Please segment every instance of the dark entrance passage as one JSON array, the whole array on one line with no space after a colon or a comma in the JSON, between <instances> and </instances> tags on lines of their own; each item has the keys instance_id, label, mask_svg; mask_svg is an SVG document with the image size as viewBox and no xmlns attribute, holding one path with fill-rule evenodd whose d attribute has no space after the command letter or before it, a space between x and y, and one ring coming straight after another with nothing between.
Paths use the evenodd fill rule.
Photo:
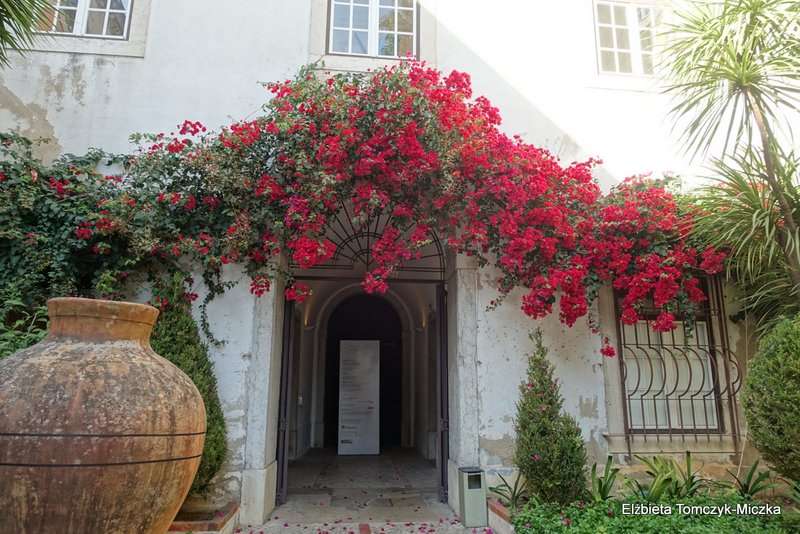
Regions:
<instances>
[{"instance_id":1,"label":"dark entrance passage","mask_svg":"<svg viewBox=\"0 0 800 534\"><path fill-rule=\"evenodd\" d=\"M356 295L339 304L331 316L328 325L326 345L325 386L325 420L324 443L326 448L336 449L338 442L340 342L344 340L380 340L380 441L381 451L401 446L402 424L403 413L402 404L402 339L400 319L392 306L384 299L368 295Z\"/></svg>"},{"instance_id":2,"label":"dark entrance passage","mask_svg":"<svg viewBox=\"0 0 800 534\"><path fill-rule=\"evenodd\" d=\"M351 204L344 203L336 216L328 220L326 238L336 245L336 254L324 264L308 269L290 262L293 280L310 285L312 297L301 303L284 302L276 454L277 471L276 500L280 504L297 504L301 510L308 495L329 495L333 502L354 503L350 490L376 501L359 510L368 518L374 514L373 505L380 507L386 504L377 489L418 492L426 502L411 509L426 510L430 501L439 504L448 502L449 417L448 410L448 326L445 248L434 233L418 254L399 265L388 282L393 289L385 298L353 292L375 266L373 248L393 219L391 210L371 213L366 220L353 218ZM380 344L380 373L377 378L380 408L379 455L338 455L340 343L345 340L359 341L378 340ZM290 485L294 500L288 503Z\"/></svg>"}]
</instances>

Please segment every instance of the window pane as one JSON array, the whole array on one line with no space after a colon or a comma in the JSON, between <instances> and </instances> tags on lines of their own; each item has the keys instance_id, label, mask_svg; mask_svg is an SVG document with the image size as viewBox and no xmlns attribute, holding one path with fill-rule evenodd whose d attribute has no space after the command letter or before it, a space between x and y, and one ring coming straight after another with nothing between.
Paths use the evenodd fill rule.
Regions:
<instances>
[{"instance_id":1,"label":"window pane","mask_svg":"<svg viewBox=\"0 0 800 534\"><path fill-rule=\"evenodd\" d=\"M413 31L413 11L409 10L398 10L398 17L397 21L398 31L405 32L409 32L409 33Z\"/></svg>"},{"instance_id":2,"label":"window pane","mask_svg":"<svg viewBox=\"0 0 800 534\"><path fill-rule=\"evenodd\" d=\"M614 6L614 23L617 25L627 25L626 10L625 6Z\"/></svg>"},{"instance_id":3,"label":"window pane","mask_svg":"<svg viewBox=\"0 0 800 534\"><path fill-rule=\"evenodd\" d=\"M54 2L56 1L50 2L55 5L57 3L59 6L64 7L74 7L76 8L78 4L78 0L60 0L60 2Z\"/></svg>"},{"instance_id":4,"label":"window pane","mask_svg":"<svg viewBox=\"0 0 800 534\"><path fill-rule=\"evenodd\" d=\"M392 9L380 9L379 29L382 30L394 31L395 27L394 25L395 19L395 11Z\"/></svg>"},{"instance_id":5,"label":"window pane","mask_svg":"<svg viewBox=\"0 0 800 534\"><path fill-rule=\"evenodd\" d=\"M605 72L616 72L616 66L614 52L606 51L601 51L601 70Z\"/></svg>"},{"instance_id":6,"label":"window pane","mask_svg":"<svg viewBox=\"0 0 800 534\"><path fill-rule=\"evenodd\" d=\"M643 8L639 7L637 11L638 14L638 18L640 22L640 26L647 27L652 26L652 10L649 8Z\"/></svg>"},{"instance_id":7,"label":"window pane","mask_svg":"<svg viewBox=\"0 0 800 534\"><path fill-rule=\"evenodd\" d=\"M108 5L108 0L91 0L90 7L93 8L105 9Z\"/></svg>"},{"instance_id":8,"label":"window pane","mask_svg":"<svg viewBox=\"0 0 800 534\"><path fill-rule=\"evenodd\" d=\"M57 17L57 22L55 30L56 32L73 33L75 27L76 11L74 10L65 9L63 10L59 10Z\"/></svg>"},{"instance_id":9,"label":"window pane","mask_svg":"<svg viewBox=\"0 0 800 534\"><path fill-rule=\"evenodd\" d=\"M600 46L604 48L614 48L614 44L612 31L610 27L601 26L599 29Z\"/></svg>"},{"instance_id":10,"label":"window pane","mask_svg":"<svg viewBox=\"0 0 800 534\"><path fill-rule=\"evenodd\" d=\"M111 3L110 8L116 10L126 10L129 2L129 0L111 0Z\"/></svg>"},{"instance_id":11,"label":"window pane","mask_svg":"<svg viewBox=\"0 0 800 534\"><path fill-rule=\"evenodd\" d=\"M413 6L413 0L399 0L397 4L401 7L407 7L412 8Z\"/></svg>"},{"instance_id":12,"label":"window pane","mask_svg":"<svg viewBox=\"0 0 800 534\"><path fill-rule=\"evenodd\" d=\"M53 26L57 12L54 8L50 7L46 9L46 10L38 20L36 28L37 31L46 32L52 31Z\"/></svg>"},{"instance_id":13,"label":"window pane","mask_svg":"<svg viewBox=\"0 0 800 534\"><path fill-rule=\"evenodd\" d=\"M106 34L110 36L123 36L125 31L125 21L126 17L124 13L109 13L108 24Z\"/></svg>"},{"instance_id":14,"label":"window pane","mask_svg":"<svg viewBox=\"0 0 800 534\"><path fill-rule=\"evenodd\" d=\"M378 42L379 52L378 50L379 55L395 56L395 34L389 33L379 33L379 44Z\"/></svg>"},{"instance_id":15,"label":"window pane","mask_svg":"<svg viewBox=\"0 0 800 534\"><path fill-rule=\"evenodd\" d=\"M367 54L368 33L366 32L354 31L352 32L351 53Z\"/></svg>"},{"instance_id":16,"label":"window pane","mask_svg":"<svg viewBox=\"0 0 800 534\"><path fill-rule=\"evenodd\" d=\"M394 6L395 4L394 0L380 0L380 5L385 6Z\"/></svg>"},{"instance_id":17,"label":"window pane","mask_svg":"<svg viewBox=\"0 0 800 534\"><path fill-rule=\"evenodd\" d=\"M369 20L369 9L366 7L354 7L353 16L353 28L362 29L367 29Z\"/></svg>"},{"instance_id":18,"label":"window pane","mask_svg":"<svg viewBox=\"0 0 800 534\"><path fill-rule=\"evenodd\" d=\"M630 49L629 35L629 31L626 29L622 29L618 28L616 31L616 48L626 50Z\"/></svg>"},{"instance_id":19,"label":"window pane","mask_svg":"<svg viewBox=\"0 0 800 534\"><path fill-rule=\"evenodd\" d=\"M621 52L617 54L619 65L619 72L626 73L631 73L632 71L631 54L627 52Z\"/></svg>"},{"instance_id":20,"label":"window pane","mask_svg":"<svg viewBox=\"0 0 800 534\"><path fill-rule=\"evenodd\" d=\"M397 55L400 57L406 57L413 54L413 35L398 35L398 50Z\"/></svg>"},{"instance_id":21,"label":"window pane","mask_svg":"<svg viewBox=\"0 0 800 534\"><path fill-rule=\"evenodd\" d=\"M86 32L87 34L96 35L103 35L105 16L105 12L89 12L87 21Z\"/></svg>"},{"instance_id":22,"label":"window pane","mask_svg":"<svg viewBox=\"0 0 800 534\"><path fill-rule=\"evenodd\" d=\"M335 52L341 52L345 53L349 52L348 41L349 43L349 32L345 30L334 30L333 35L332 50Z\"/></svg>"},{"instance_id":23,"label":"window pane","mask_svg":"<svg viewBox=\"0 0 800 534\"><path fill-rule=\"evenodd\" d=\"M598 22L603 23L609 24L612 22L611 17L611 12L610 7L606 4L598 4L597 8L598 16Z\"/></svg>"},{"instance_id":24,"label":"window pane","mask_svg":"<svg viewBox=\"0 0 800 534\"><path fill-rule=\"evenodd\" d=\"M350 7L345 5L338 5L338 4L334 6L334 27L350 28Z\"/></svg>"},{"instance_id":25,"label":"window pane","mask_svg":"<svg viewBox=\"0 0 800 534\"><path fill-rule=\"evenodd\" d=\"M653 32L649 30L644 30L640 32L640 37L641 49L644 51L651 51L652 49L653 36Z\"/></svg>"},{"instance_id":26,"label":"window pane","mask_svg":"<svg viewBox=\"0 0 800 534\"><path fill-rule=\"evenodd\" d=\"M651 54L642 54L642 66L644 74L653 74L654 70L653 67L653 60Z\"/></svg>"},{"instance_id":27,"label":"window pane","mask_svg":"<svg viewBox=\"0 0 800 534\"><path fill-rule=\"evenodd\" d=\"M357 4L367 5L369 4L369 0L354 0L354 3Z\"/></svg>"}]
</instances>

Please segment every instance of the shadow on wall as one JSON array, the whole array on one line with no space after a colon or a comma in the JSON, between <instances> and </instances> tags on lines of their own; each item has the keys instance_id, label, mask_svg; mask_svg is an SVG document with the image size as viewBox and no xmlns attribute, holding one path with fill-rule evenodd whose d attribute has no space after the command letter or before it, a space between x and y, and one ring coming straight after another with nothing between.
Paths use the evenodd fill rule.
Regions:
<instances>
[{"instance_id":1,"label":"shadow on wall","mask_svg":"<svg viewBox=\"0 0 800 534\"><path fill-rule=\"evenodd\" d=\"M520 134L528 142L548 150L567 164L576 161L581 161L600 155L595 151L581 147L578 142L526 96L513 86L493 67L489 64L467 43L446 28L444 23L437 21L437 47L444 43L455 43L460 49L459 57L464 58L461 65L437 65L437 68L463 70L472 77L474 96L485 95L500 111L500 115L503 119L502 129L509 135ZM605 190L620 181L602 166L595 168L594 175ZM423 6L423 19L435 19L435 15ZM513 107L514 111L512 116L508 109ZM482 88L492 88L488 92Z\"/></svg>"}]
</instances>

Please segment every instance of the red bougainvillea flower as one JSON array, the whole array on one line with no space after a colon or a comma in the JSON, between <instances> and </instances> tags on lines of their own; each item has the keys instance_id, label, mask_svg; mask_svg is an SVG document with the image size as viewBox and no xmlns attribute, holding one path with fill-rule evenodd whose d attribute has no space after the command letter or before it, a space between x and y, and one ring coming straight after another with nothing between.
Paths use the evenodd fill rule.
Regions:
<instances>
[{"instance_id":1,"label":"red bougainvillea flower","mask_svg":"<svg viewBox=\"0 0 800 534\"><path fill-rule=\"evenodd\" d=\"M276 272L291 279L292 274L279 267L284 252L294 269L309 269L330 261L337 253L329 227L335 221L372 233L366 223L382 216L382 233L370 237L370 261L361 285L367 293L386 293L391 278L403 264L419 256L436 236L456 252L474 257L482 267L493 267L498 295L491 303L497 305L516 289L522 289L521 310L535 320L557 311L560 321L569 327L585 316L593 327L592 306L604 284L615 289L625 325L638 323L645 309L659 313L654 329L670 330L705 300L697 273L720 273L726 254L713 248L698 252L685 239L686 220L665 182L646 176L631 177L604 194L593 176L597 158L565 165L549 152L501 131L499 110L483 97L473 98L469 74L456 71L446 75L420 61L405 61L367 74L343 74L327 77L306 68L294 79L267 85L272 95L262 117L233 123L216 135L206 135L202 124L186 120L180 127L181 138L152 135L131 170L149 178L159 162L174 177L154 199L128 209L155 209L169 219L159 254L169 250L179 233L187 237L207 233L211 239L185 239L180 251L196 253L214 277L222 265L241 261L251 277L251 291L258 296L268 291ZM302 302L311 289L298 283L287 287L285 297ZM604 340L600 353L611 357L615 350ZM91 238L91 228L80 234Z\"/></svg>"},{"instance_id":2,"label":"red bougainvillea flower","mask_svg":"<svg viewBox=\"0 0 800 534\"><path fill-rule=\"evenodd\" d=\"M293 284L286 288L285 293L285 298L290 301L294 301L300 303L304 302L312 293L311 289L308 285L298 282Z\"/></svg>"},{"instance_id":3,"label":"red bougainvillea flower","mask_svg":"<svg viewBox=\"0 0 800 534\"><path fill-rule=\"evenodd\" d=\"M75 231L76 237L81 240L87 240L91 239L94 234L94 232L91 226L91 223L87 222L83 222Z\"/></svg>"},{"instance_id":4,"label":"red bougainvillea flower","mask_svg":"<svg viewBox=\"0 0 800 534\"><path fill-rule=\"evenodd\" d=\"M202 133L206 132L206 128L203 124L198 121L185 120L179 127L179 133L182 135L187 135L196 136Z\"/></svg>"},{"instance_id":5,"label":"red bougainvillea flower","mask_svg":"<svg viewBox=\"0 0 800 534\"><path fill-rule=\"evenodd\" d=\"M604 337L600 352L603 356L608 357L613 357L616 355L616 351L614 347L610 343L608 337Z\"/></svg>"},{"instance_id":6,"label":"red bougainvillea flower","mask_svg":"<svg viewBox=\"0 0 800 534\"><path fill-rule=\"evenodd\" d=\"M672 330L675 328L675 317L671 312L663 311L658 315L657 319L653 322L652 327L654 331L660 332L664 332Z\"/></svg>"},{"instance_id":7,"label":"red bougainvillea flower","mask_svg":"<svg viewBox=\"0 0 800 534\"><path fill-rule=\"evenodd\" d=\"M252 278L250 286L250 291L254 296L260 297L270 290L271 285L271 281L267 276L263 275L257 275Z\"/></svg>"}]
</instances>

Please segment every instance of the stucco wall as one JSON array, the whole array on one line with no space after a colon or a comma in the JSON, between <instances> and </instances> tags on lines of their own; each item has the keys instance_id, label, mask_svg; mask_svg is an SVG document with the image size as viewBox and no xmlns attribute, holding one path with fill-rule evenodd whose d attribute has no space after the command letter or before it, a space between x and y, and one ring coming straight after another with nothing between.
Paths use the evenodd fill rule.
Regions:
<instances>
[{"instance_id":1,"label":"stucco wall","mask_svg":"<svg viewBox=\"0 0 800 534\"><path fill-rule=\"evenodd\" d=\"M250 295L246 284L240 284L211 302L207 309L213 335L224 344L220 345L209 344L209 350L218 384L218 391L226 423L228 454L222 472L216 479L209 497L210 502L223 504L229 500L239 501L241 493L241 473L244 468L247 425L247 398L246 377L251 360L253 340L253 321L254 297ZM236 268L227 268L226 280L238 280L243 274ZM201 302L207 291L201 283L198 288L200 297L196 302ZM192 312L199 321L200 305L195 305Z\"/></svg>"},{"instance_id":2,"label":"stucco wall","mask_svg":"<svg viewBox=\"0 0 800 534\"><path fill-rule=\"evenodd\" d=\"M520 311L522 291L514 291L499 308L491 311L484 311L491 300L497 298L497 293L490 283L498 274L489 268L481 271L478 295L478 378L480 459L481 465L490 470L508 468L513 465L515 431L513 424L519 392L519 384L525 380L528 354L534 348L528 334L538 327L542 330L550 361L554 364L564 400L564 410L575 417L582 431L590 460L605 458L606 444L603 436L606 426L605 397L599 336L591 333L584 320L580 320L571 329L559 323L557 314L542 320L532 320Z\"/></svg>"},{"instance_id":3,"label":"stucco wall","mask_svg":"<svg viewBox=\"0 0 800 534\"><path fill-rule=\"evenodd\" d=\"M185 118L198 120L214 128L257 112L268 95L258 83L291 77L308 58L310 0L240 0L224 7L212 0L136 1L151 3L144 57L126 57L115 55L35 51L22 58L15 58L10 68L0 70L0 130L17 129L27 136L54 138L54 143L44 151L46 156L54 156L63 151L80 153L93 146L112 151L129 151L128 136L135 131L171 131ZM41 41L40 48L48 49L48 41Z\"/></svg>"}]
</instances>

